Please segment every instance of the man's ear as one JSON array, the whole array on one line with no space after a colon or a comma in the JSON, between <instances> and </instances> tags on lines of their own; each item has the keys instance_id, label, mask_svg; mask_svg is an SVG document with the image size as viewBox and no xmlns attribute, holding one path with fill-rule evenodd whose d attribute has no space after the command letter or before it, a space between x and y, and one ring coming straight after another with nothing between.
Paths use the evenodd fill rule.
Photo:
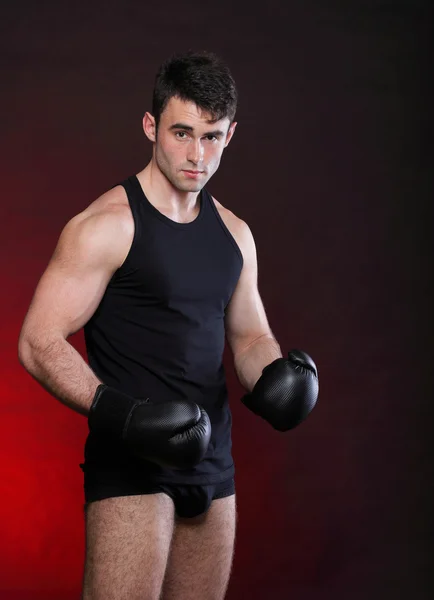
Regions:
<instances>
[{"instance_id":1,"label":"man's ear","mask_svg":"<svg viewBox=\"0 0 434 600\"><path fill-rule=\"evenodd\" d=\"M146 112L143 118L143 129L146 136L151 142L156 142L156 124L154 116L147 112Z\"/></svg>"},{"instance_id":2,"label":"man's ear","mask_svg":"<svg viewBox=\"0 0 434 600\"><path fill-rule=\"evenodd\" d=\"M226 137L225 146L224 145L225 149L228 145L234 134L236 126L237 126L237 122L234 121L230 126Z\"/></svg>"}]
</instances>

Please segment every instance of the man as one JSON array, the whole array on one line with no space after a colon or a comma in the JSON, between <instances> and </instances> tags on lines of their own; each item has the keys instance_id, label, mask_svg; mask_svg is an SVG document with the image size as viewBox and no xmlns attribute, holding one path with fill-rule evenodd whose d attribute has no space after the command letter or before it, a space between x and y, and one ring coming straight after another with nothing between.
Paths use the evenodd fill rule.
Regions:
<instances>
[{"instance_id":1,"label":"man","mask_svg":"<svg viewBox=\"0 0 434 600\"><path fill-rule=\"evenodd\" d=\"M88 417L89 431L85 449L84 473L86 548L83 588L83 600L114 599L223 599L228 585L234 548L236 520L234 465L231 454L231 417L222 358L226 336L233 354L236 372L247 393L242 402L282 432L300 423L314 406L318 391L316 367L308 355L294 350L285 360L269 326L257 287L257 266L255 244L249 227L209 194L204 186L219 167L221 156L235 132L236 88L227 66L212 53L189 53L166 60L156 76L152 112L143 117L143 131L153 145L152 159L142 171L110 189L67 223L59 238L54 254L36 289L19 337L19 361L52 395L72 409ZM89 366L66 340L83 326Z\"/></svg>"}]
</instances>

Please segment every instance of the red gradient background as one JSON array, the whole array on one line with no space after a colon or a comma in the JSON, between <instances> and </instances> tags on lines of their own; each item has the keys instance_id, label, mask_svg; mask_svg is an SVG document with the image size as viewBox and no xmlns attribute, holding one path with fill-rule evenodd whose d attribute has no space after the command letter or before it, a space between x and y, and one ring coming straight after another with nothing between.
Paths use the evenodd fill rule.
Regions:
<instances>
[{"instance_id":1,"label":"red gradient background","mask_svg":"<svg viewBox=\"0 0 434 600\"><path fill-rule=\"evenodd\" d=\"M140 126L143 112L150 109L153 80L158 64L174 51L205 48L221 54L230 65L240 90L237 132L208 188L220 201L249 223L255 237L258 253L260 289L272 328L284 352L295 346L307 350L317 361L321 385L319 403L307 422L290 433L280 435L239 404L242 390L235 377L229 352L225 356L234 421L233 436L239 517L234 567L227 598L314 600L426 599L433 594L432 302L432 97L429 93L428 47L432 29L428 2L267 2L262 5L180 3L96 2L88 4L11 2L4 8L1 27L1 219L1 401L0 600L78 600L84 559L83 481L80 466L87 429L86 419L58 403L33 380L17 362L17 338L32 295L65 223L116 182L142 169L151 155ZM68 340L85 356L81 331Z\"/></svg>"}]
</instances>

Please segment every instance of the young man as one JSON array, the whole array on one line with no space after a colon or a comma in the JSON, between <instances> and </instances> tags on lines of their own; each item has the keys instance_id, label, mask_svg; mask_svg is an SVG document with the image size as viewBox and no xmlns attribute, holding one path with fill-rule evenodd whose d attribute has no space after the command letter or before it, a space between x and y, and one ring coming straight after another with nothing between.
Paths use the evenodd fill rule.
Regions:
<instances>
[{"instance_id":1,"label":"young man","mask_svg":"<svg viewBox=\"0 0 434 600\"><path fill-rule=\"evenodd\" d=\"M285 360L271 331L257 287L256 247L248 225L210 195L204 186L219 167L220 159L235 132L236 88L227 66L212 53L190 53L170 58L161 67L156 77L152 111L143 117L143 131L154 147L151 162L140 172L114 186L68 222L62 232L52 258L37 287L22 327L19 343L20 362L54 397L88 418L89 432L85 447L84 473L86 548L83 589L84 600L137 599L224 599L232 566L236 521L234 466L231 454L231 417L222 358L226 336L233 354L236 372L247 393L242 402L282 432L298 424L315 405L318 389L316 367L308 355L294 350ZM83 326L89 366L66 340Z\"/></svg>"}]
</instances>

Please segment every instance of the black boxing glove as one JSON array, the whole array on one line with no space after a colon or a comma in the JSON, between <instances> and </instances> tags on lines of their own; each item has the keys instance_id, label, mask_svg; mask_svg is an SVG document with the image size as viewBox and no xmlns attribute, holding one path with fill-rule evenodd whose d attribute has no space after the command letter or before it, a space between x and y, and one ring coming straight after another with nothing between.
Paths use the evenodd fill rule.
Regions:
<instances>
[{"instance_id":1,"label":"black boxing glove","mask_svg":"<svg viewBox=\"0 0 434 600\"><path fill-rule=\"evenodd\" d=\"M143 459L148 460L170 469L186 469L198 464L204 457L211 437L211 425L207 413L197 404L181 400L169 401L154 403L148 399L144 400L137 400L105 384L100 384L97 389L88 416L89 429L93 432L113 440L119 441L134 454Z\"/></svg>"},{"instance_id":2,"label":"black boxing glove","mask_svg":"<svg viewBox=\"0 0 434 600\"><path fill-rule=\"evenodd\" d=\"M278 358L263 369L262 374L256 383L251 393L245 395L242 399L243 404L255 413L269 422L273 428L279 431L287 431L297 426L309 415L317 402L319 387L317 368L314 362L308 354L299 350L293 350L288 353L288 359Z\"/></svg>"}]
</instances>

